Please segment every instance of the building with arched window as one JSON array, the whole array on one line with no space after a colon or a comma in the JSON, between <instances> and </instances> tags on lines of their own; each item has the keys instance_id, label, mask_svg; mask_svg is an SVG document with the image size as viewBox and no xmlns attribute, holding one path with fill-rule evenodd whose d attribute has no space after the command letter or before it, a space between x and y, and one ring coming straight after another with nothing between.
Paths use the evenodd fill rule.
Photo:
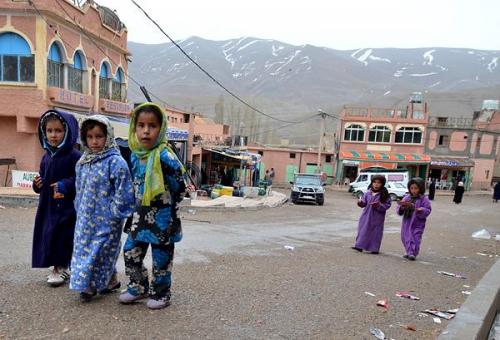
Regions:
<instances>
[{"instance_id":1,"label":"building with arched window","mask_svg":"<svg viewBox=\"0 0 500 340\"><path fill-rule=\"evenodd\" d=\"M361 169L376 166L390 169L407 168L411 176L419 176L426 177L429 168L430 158L425 152L425 138L429 117L426 104L416 100L410 100L410 104L405 108L388 109L370 108L357 108L345 107L341 114L339 153L337 168L337 179L342 182L347 178L354 180Z\"/></svg>"},{"instance_id":2,"label":"building with arched window","mask_svg":"<svg viewBox=\"0 0 500 340\"><path fill-rule=\"evenodd\" d=\"M40 147L37 132L37 126L40 115L49 109L54 108L72 113L78 118L91 113L101 113L117 119L126 119L131 111L126 94L127 80L126 76L128 67L127 32L126 28L113 11L98 5L93 1L70 1L50 0L33 2L0 0L0 135L10 143L0 143L0 159L14 160L19 170L37 171L43 151ZM0 182L5 183L6 170L0 167Z\"/></svg>"}]
</instances>

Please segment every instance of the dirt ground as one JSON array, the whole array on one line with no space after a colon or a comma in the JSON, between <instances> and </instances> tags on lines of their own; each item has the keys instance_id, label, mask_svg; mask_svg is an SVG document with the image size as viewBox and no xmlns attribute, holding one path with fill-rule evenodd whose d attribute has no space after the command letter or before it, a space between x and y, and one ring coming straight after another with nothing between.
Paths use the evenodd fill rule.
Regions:
<instances>
[{"instance_id":1,"label":"dirt ground","mask_svg":"<svg viewBox=\"0 0 500 340\"><path fill-rule=\"evenodd\" d=\"M495 252L500 253L498 242L471 239L471 233L485 226L493 235L500 232L500 209L486 196L465 197L462 205L453 205L450 197L437 197L424 234L421 254L415 263L404 260L399 231L400 219L394 212L395 204L388 215L382 249L380 255L362 254L352 251L360 209L355 206L355 201L348 193L328 192L324 206L304 205L288 205L273 209L205 212L194 210L184 211L184 240L176 245L176 258L173 273L173 304L165 310L152 312L142 302L128 307L117 303L117 294L97 298L89 304L81 304L76 293L69 291L68 287L50 288L45 284L46 270L31 270L30 265L32 228L36 208L7 207L0 210L0 338L23 339L66 338L71 339L108 338L189 339L291 339L302 338L325 339L372 339L369 330L373 325L384 331L388 339L433 339L446 327L448 320L436 325L431 316L422 316L418 313L426 308L451 309L460 307L467 297L461 291L471 291L497 258ZM399 290L410 291L421 298L418 302L399 298L394 295ZM438 274L440 270L464 274L468 279L453 278ZM389 309L377 307L376 301L383 298L389 299ZM124 284L123 263L121 258L117 268ZM416 327L416 331L407 330L403 327L410 324ZM364 293L371 292L375 298Z\"/></svg>"}]
</instances>

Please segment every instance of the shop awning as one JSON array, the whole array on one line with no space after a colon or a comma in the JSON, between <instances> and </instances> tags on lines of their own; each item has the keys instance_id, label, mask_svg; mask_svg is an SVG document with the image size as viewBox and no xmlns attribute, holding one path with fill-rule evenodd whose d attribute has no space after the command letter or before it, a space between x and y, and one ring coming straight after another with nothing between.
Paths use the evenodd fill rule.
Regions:
<instances>
[{"instance_id":1,"label":"shop awning","mask_svg":"<svg viewBox=\"0 0 500 340\"><path fill-rule=\"evenodd\" d=\"M431 160L430 156L424 154L406 153L399 153L377 152L368 152L346 151L340 151L340 159L364 161L394 162L399 163L429 163Z\"/></svg>"},{"instance_id":2,"label":"shop awning","mask_svg":"<svg viewBox=\"0 0 500 340\"><path fill-rule=\"evenodd\" d=\"M456 168L457 167L473 167L474 165L474 161L470 159L466 158L455 157L433 156L432 155L430 164L431 166L444 167Z\"/></svg>"},{"instance_id":3,"label":"shop awning","mask_svg":"<svg viewBox=\"0 0 500 340\"><path fill-rule=\"evenodd\" d=\"M258 163L261 161L261 155L259 154L242 151L230 149L222 149L208 148L204 147L203 149L207 151L217 153L227 157L239 160L251 165Z\"/></svg>"}]
</instances>

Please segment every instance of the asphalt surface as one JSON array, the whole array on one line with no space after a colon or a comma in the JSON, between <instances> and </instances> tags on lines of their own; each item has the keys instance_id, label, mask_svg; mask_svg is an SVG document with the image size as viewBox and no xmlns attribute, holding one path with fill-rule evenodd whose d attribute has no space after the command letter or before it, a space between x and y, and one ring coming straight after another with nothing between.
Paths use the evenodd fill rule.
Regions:
<instances>
[{"instance_id":1,"label":"asphalt surface","mask_svg":"<svg viewBox=\"0 0 500 340\"><path fill-rule=\"evenodd\" d=\"M185 212L183 241L177 244L173 278L173 297L171 306L161 311L149 311L143 303L123 307L117 301L117 294L97 298L88 304L81 304L76 293L69 291L68 287L52 288L45 284L46 270L32 270L30 264L32 231L35 209L11 207L0 210L0 338L15 339L71 339L106 338L191 339L293 339L302 338L325 339L374 339L368 330L373 326L380 328L389 339L433 339L445 328L448 320L436 325L431 316L422 316L418 313L427 308L451 309L460 307L467 297L461 291L471 291L497 258L495 252L500 253L498 242L472 239L471 233L485 226L493 235L500 232L500 209L486 196L465 197L462 206L453 205L450 197L437 197L424 234L421 255L416 262L408 262L401 257L403 250L399 235L400 219L394 212L394 205L387 217L383 243L380 255L360 254L350 249L354 241L360 209L355 206L355 201L348 193L329 192L324 206L302 205L287 205L275 209L205 212L197 211ZM395 292L401 290L410 291L422 299L413 301L396 297ZM459 279L438 274L440 270L464 274L468 279ZM388 298L389 308L376 307L376 301L383 298ZM118 267L122 284L126 282L123 272L123 262L121 258ZM414 325L417 331L406 330L405 325ZM364 293L371 292L375 298Z\"/></svg>"}]
</instances>

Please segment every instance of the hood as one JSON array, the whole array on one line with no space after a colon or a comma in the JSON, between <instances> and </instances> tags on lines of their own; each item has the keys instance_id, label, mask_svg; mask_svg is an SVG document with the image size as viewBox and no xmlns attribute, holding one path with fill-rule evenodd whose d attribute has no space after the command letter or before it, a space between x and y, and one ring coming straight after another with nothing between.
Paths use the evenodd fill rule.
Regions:
<instances>
[{"instance_id":1,"label":"hood","mask_svg":"<svg viewBox=\"0 0 500 340\"><path fill-rule=\"evenodd\" d=\"M161 144L167 144L167 122L166 115L163 109L159 105L149 102L147 102L137 106L132 112L130 119L128 144L131 151L139 154L147 151L148 150L143 150L141 145L137 138L135 131L135 125L138 113L145 110L158 112L162 118L161 126L159 135L157 140L155 144L155 147Z\"/></svg>"},{"instance_id":2,"label":"hood","mask_svg":"<svg viewBox=\"0 0 500 340\"><path fill-rule=\"evenodd\" d=\"M410 192L410 187L412 184L416 184L419 187L420 191L420 195L424 195L425 193L425 182L422 178L416 177L414 178L412 178L408 183L408 192Z\"/></svg>"},{"instance_id":3,"label":"hood","mask_svg":"<svg viewBox=\"0 0 500 340\"><path fill-rule=\"evenodd\" d=\"M100 159L108 156L111 154L119 154L118 148L114 136L114 129L109 119L102 115L94 115L86 117L82 120L81 124L82 128L84 124L89 121L94 121L98 122L102 124L106 127L106 141L103 150L97 153L93 153L88 147L86 141L86 136L84 136L81 130L80 140L84 150L84 154L79 161L79 163L85 163L90 162L96 159Z\"/></svg>"},{"instance_id":4,"label":"hood","mask_svg":"<svg viewBox=\"0 0 500 340\"><path fill-rule=\"evenodd\" d=\"M40 118L38 126L38 130L39 140L42 147L49 152L53 154L60 152L65 153L71 151L77 142L78 136L78 123L76 119L72 114L53 109L45 112ZM43 127L48 117L57 116L63 123L65 131L65 136L61 144L56 148L52 148L48 143L45 131Z\"/></svg>"}]
</instances>

